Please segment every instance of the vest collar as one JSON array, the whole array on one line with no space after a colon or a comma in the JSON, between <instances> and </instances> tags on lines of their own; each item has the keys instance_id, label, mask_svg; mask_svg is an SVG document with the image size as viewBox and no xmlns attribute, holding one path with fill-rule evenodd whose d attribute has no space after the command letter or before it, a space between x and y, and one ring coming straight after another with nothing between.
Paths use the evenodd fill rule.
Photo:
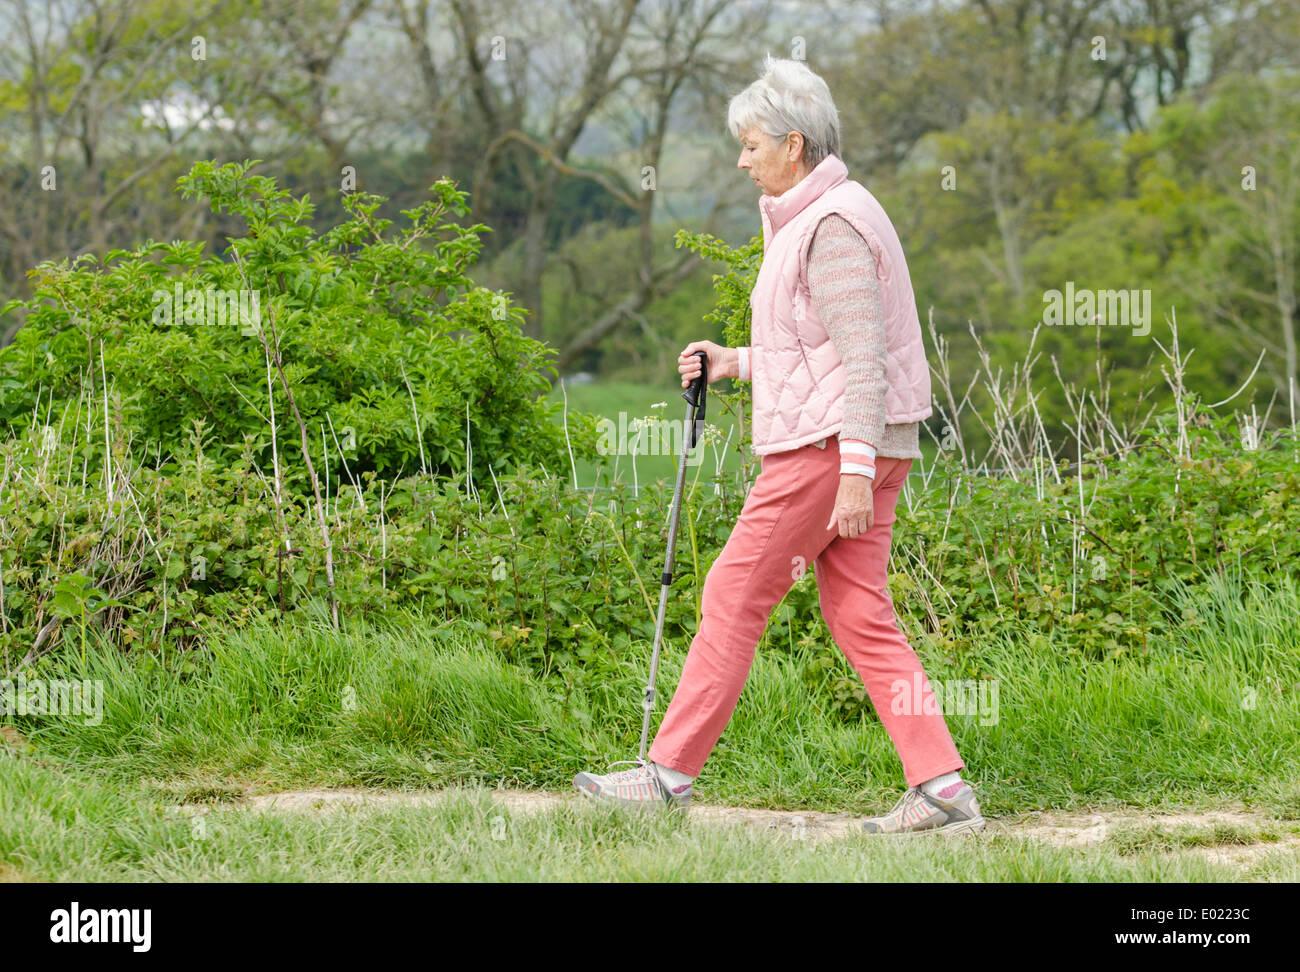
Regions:
<instances>
[{"instance_id":1,"label":"vest collar","mask_svg":"<svg viewBox=\"0 0 1300 972\"><path fill-rule=\"evenodd\" d=\"M806 177L779 196L762 195L759 200L759 206L765 232L765 243L789 221L826 191L847 180L847 167L839 157L829 153Z\"/></svg>"}]
</instances>

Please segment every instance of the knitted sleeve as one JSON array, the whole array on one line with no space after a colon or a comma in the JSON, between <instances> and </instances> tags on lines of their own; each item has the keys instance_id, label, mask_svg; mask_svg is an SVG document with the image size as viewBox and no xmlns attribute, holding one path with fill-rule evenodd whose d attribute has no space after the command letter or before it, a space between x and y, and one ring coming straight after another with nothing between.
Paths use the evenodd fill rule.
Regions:
<instances>
[{"instance_id":1,"label":"knitted sleeve","mask_svg":"<svg viewBox=\"0 0 1300 972\"><path fill-rule=\"evenodd\" d=\"M807 274L812 302L846 369L842 427L838 435L842 460L841 471L869 474L864 467L874 468L875 446L881 442L885 430L886 346L883 308L875 261L867 243L843 217L831 213L817 225L809 254Z\"/></svg>"}]
</instances>

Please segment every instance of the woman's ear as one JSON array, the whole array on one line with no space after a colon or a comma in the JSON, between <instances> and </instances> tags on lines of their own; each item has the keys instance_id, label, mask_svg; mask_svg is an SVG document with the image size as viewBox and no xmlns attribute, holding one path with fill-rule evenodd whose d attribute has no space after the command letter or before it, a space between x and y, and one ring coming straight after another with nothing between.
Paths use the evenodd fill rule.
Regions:
<instances>
[{"instance_id":1,"label":"woman's ear","mask_svg":"<svg viewBox=\"0 0 1300 972\"><path fill-rule=\"evenodd\" d=\"M787 139L791 144L793 149L793 153L788 160L796 164L802 158L804 145L804 139L801 132L793 131L788 134Z\"/></svg>"}]
</instances>

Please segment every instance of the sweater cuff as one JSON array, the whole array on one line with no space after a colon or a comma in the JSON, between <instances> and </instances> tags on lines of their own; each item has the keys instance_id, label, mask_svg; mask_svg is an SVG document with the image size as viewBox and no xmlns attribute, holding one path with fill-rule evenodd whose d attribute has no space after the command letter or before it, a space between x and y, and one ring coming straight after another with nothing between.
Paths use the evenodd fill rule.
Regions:
<instances>
[{"instance_id":1,"label":"sweater cuff","mask_svg":"<svg viewBox=\"0 0 1300 972\"><path fill-rule=\"evenodd\" d=\"M747 346L737 348L738 354L738 380L745 381L750 381L750 348Z\"/></svg>"},{"instance_id":2,"label":"sweater cuff","mask_svg":"<svg viewBox=\"0 0 1300 972\"><path fill-rule=\"evenodd\" d=\"M841 455L847 457L851 456L861 462L874 461L877 455L875 447L864 441L852 438L839 438L839 446ZM856 457L865 457L860 460Z\"/></svg>"},{"instance_id":3,"label":"sweater cuff","mask_svg":"<svg viewBox=\"0 0 1300 972\"><path fill-rule=\"evenodd\" d=\"M842 437L838 439L840 455L840 473L866 475L874 479L876 451L872 444L853 438Z\"/></svg>"}]
</instances>

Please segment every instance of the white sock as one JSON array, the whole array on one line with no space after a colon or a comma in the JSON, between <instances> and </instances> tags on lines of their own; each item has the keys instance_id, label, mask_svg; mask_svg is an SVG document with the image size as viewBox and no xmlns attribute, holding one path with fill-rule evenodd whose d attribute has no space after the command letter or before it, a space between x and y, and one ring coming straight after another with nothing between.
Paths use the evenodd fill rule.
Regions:
<instances>
[{"instance_id":1,"label":"white sock","mask_svg":"<svg viewBox=\"0 0 1300 972\"><path fill-rule=\"evenodd\" d=\"M686 774L662 765L651 762L658 774L660 779L671 789L676 789L684 784L688 784L692 782L694 778Z\"/></svg>"},{"instance_id":2,"label":"white sock","mask_svg":"<svg viewBox=\"0 0 1300 972\"><path fill-rule=\"evenodd\" d=\"M922 791L929 796L937 796L947 789L956 785L950 792L942 793L945 799L950 798L960 789L961 779L959 771L953 771L931 779L921 784Z\"/></svg>"}]
</instances>

